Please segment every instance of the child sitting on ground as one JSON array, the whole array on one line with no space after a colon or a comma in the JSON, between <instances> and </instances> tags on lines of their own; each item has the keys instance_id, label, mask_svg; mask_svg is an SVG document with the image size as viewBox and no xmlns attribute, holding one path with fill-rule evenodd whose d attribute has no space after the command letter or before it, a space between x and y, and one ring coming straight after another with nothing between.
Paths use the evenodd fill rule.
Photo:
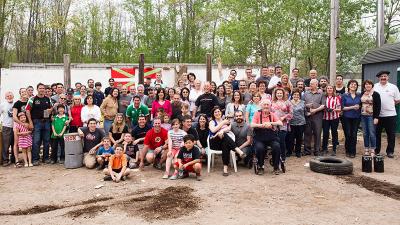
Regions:
<instances>
[{"instance_id":1,"label":"child sitting on ground","mask_svg":"<svg viewBox=\"0 0 400 225\"><path fill-rule=\"evenodd\" d=\"M115 148L115 154L110 157L108 167L103 170L106 175L104 178L105 181L109 181L113 180L113 181L118 183L121 180L125 180L128 175L129 175L130 171L130 170L127 166L127 158L125 154L123 152L123 146L119 144L117 144Z\"/></svg>"},{"instance_id":2,"label":"child sitting on ground","mask_svg":"<svg viewBox=\"0 0 400 225\"><path fill-rule=\"evenodd\" d=\"M174 119L172 122L172 130L168 130L168 150L166 162L166 168L165 173L162 178L164 179L168 179L170 173L170 169L171 165L177 161L176 158L180 148L183 146L183 138L186 134L186 132L180 129L180 127L181 123L180 123L179 119ZM174 174L169 179L173 180L177 179L178 174L178 170L177 172L176 168Z\"/></svg>"},{"instance_id":3,"label":"child sitting on ground","mask_svg":"<svg viewBox=\"0 0 400 225\"><path fill-rule=\"evenodd\" d=\"M137 167L138 167L139 153L138 154L139 150L137 143L132 140L132 136L131 133L126 133L124 137L123 145L124 149L124 153L127 155L128 167L128 168L133 169Z\"/></svg>"},{"instance_id":4,"label":"child sitting on ground","mask_svg":"<svg viewBox=\"0 0 400 225\"><path fill-rule=\"evenodd\" d=\"M201 166L200 158L201 154L199 149L195 146L194 147L195 141L195 139L193 135L189 134L183 137L184 145L180 150L177 157L177 161L174 165L174 169L179 169L179 174L178 178L185 178L189 176L189 172L196 173L196 179L201 182L201 176L202 164Z\"/></svg>"},{"instance_id":5,"label":"child sitting on ground","mask_svg":"<svg viewBox=\"0 0 400 225\"><path fill-rule=\"evenodd\" d=\"M17 133L18 137L18 146L22 149L22 153L25 167L31 167L33 166L32 161L31 146L32 148L32 134L31 136L32 131L29 130L26 116L25 112L21 112L19 113L18 114L18 118L21 123L15 123L15 132ZM18 161L18 157L17 155L16 162Z\"/></svg>"},{"instance_id":6,"label":"child sitting on ground","mask_svg":"<svg viewBox=\"0 0 400 225\"><path fill-rule=\"evenodd\" d=\"M111 141L109 137L104 137L102 140L102 146L100 147L99 148L96 155L96 160L98 164L98 165L97 169L100 170L107 166L107 165L109 162L109 157L114 154L114 150L112 146L111 148Z\"/></svg>"},{"instance_id":7,"label":"child sitting on ground","mask_svg":"<svg viewBox=\"0 0 400 225\"><path fill-rule=\"evenodd\" d=\"M54 164L57 162L58 148L59 145L60 147L60 161L58 161L62 164L64 163L65 155L65 149L64 134L67 128L66 122L69 121L68 116L65 115L65 106L61 104L60 103L57 107L57 112L58 114L54 116L52 122L51 147L52 151L51 152L51 163Z\"/></svg>"}]
</instances>

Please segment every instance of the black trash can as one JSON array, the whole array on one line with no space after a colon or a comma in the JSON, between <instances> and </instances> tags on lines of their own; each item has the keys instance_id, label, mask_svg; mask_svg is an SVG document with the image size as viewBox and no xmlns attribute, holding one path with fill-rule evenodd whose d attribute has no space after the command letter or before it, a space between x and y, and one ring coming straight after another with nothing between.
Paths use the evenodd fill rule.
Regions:
<instances>
[{"instance_id":1,"label":"black trash can","mask_svg":"<svg viewBox=\"0 0 400 225\"><path fill-rule=\"evenodd\" d=\"M371 173L372 171L372 157L368 155L363 155L362 158L362 172Z\"/></svg>"},{"instance_id":2,"label":"black trash can","mask_svg":"<svg viewBox=\"0 0 400 225\"><path fill-rule=\"evenodd\" d=\"M374 171L378 173L383 173L384 171L384 157L381 155L376 155L374 158Z\"/></svg>"}]
</instances>

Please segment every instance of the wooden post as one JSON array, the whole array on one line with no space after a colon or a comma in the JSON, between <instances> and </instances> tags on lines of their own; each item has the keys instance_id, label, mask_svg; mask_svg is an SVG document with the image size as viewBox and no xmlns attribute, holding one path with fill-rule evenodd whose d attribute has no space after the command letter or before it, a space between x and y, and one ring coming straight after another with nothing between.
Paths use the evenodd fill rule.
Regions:
<instances>
[{"instance_id":1,"label":"wooden post","mask_svg":"<svg viewBox=\"0 0 400 225\"><path fill-rule=\"evenodd\" d=\"M336 40L338 36L338 14L339 0L331 0L331 19L330 40L330 55L329 72L329 76L330 84L334 85L335 84L336 72L336 59L337 49Z\"/></svg>"},{"instance_id":2,"label":"wooden post","mask_svg":"<svg viewBox=\"0 0 400 225\"><path fill-rule=\"evenodd\" d=\"M139 58L139 76L138 83L140 84L144 84L144 53L140 53Z\"/></svg>"},{"instance_id":3,"label":"wooden post","mask_svg":"<svg viewBox=\"0 0 400 225\"><path fill-rule=\"evenodd\" d=\"M211 53L207 53L206 56L206 80L210 82L212 81L212 57Z\"/></svg>"},{"instance_id":4,"label":"wooden post","mask_svg":"<svg viewBox=\"0 0 400 225\"><path fill-rule=\"evenodd\" d=\"M66 88L70 88L71 86L71 73L70 60L70 56L69 54L65 54L63 55L64 69L64 87Z\"/></svg>"}]
</instances>

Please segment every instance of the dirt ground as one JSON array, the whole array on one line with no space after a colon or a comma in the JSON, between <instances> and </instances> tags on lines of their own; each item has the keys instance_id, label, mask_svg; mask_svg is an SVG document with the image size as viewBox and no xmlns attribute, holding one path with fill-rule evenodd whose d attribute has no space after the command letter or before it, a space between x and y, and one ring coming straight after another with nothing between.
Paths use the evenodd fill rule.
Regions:
<instances>
[{"instance_id":1,"label":"dirt ground","mask_svg":"<svg viewBox=\"0 0 400 225\"><path fill-rule=\"evenodd\" d=\"M68 170L59 165L42 165L38 167L16 169L12 167L0 168L0 199L1 203L0 216L0 224L180 224L400 224L400 177L398 172L400 168L400 137L397 137L395 159L385 158L385 172L380 174L376 173L366 174L361 172L361 148L354 160L354 175L350 177L339 177L315 173L303 165L312 157L303 157L299 159L292 157L287 160L287 172L277 176L273 175L270 165L264 176L256 176L253 171L240 166L237 174L232 171L229 177L222 177L221 158L216 158L217 163L210 174L203 167L203 181L196 181L193 177L182 180L173 181L161 179L162 172L146 166L144 172L135 172L126 182L117 183L102 181L103 176L98 170L88 170L84 168ZM340 146L338 157L344 158L343 146ZM97 190L97 185L105 185ZM359 140L358 146L363 146Z\"/></svg>"}]
</instances>

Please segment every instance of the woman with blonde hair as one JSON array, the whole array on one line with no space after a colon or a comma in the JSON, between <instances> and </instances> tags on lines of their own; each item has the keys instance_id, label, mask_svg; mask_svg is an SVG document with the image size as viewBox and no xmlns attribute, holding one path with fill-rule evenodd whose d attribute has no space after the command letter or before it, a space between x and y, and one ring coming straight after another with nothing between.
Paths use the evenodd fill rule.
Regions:
<instances>
[{"instance_id":1,"label":"woman with blonde hair","mask_svg":"<svg viewBox=\"0 0 400 225\"><path fill-rule=\"evenodd\" d=\"M293 86L290 80L288 75L287 74L283 74L281 77L282 88L284 88L287 92L288 93L290 94L293 89Z\"/></svg>"},{"instance_id":2,"label":"woman with blonde hair","mask_svg":"<svg viewBox=\"0 0 400 225\"><path fill-rule=\"evenodd\" d=\"M118 144L122 144L122 143L124 139L124 134L127 133L128 133L128 128L125 122L124 115L121 113L117 113L111 126L109 130L109 137L113 145L114 146Z\"/></svg>"},{"instance_id":3,"label":"woman with blonde hair","mask_svg":"<svg viewBox=\"0 0 400 225\"><path fill-rule=\"evenodd\" d=\"M83 127L83 123L81 119L81 115L83 107L84 107L82 103L81 104L81 100L80 96L74 96L73 99L72 104L70 108L71 116L71 120L70 124L69 133L73 133L77 132L79 127Z\"/></svg>"}]
</instances>

